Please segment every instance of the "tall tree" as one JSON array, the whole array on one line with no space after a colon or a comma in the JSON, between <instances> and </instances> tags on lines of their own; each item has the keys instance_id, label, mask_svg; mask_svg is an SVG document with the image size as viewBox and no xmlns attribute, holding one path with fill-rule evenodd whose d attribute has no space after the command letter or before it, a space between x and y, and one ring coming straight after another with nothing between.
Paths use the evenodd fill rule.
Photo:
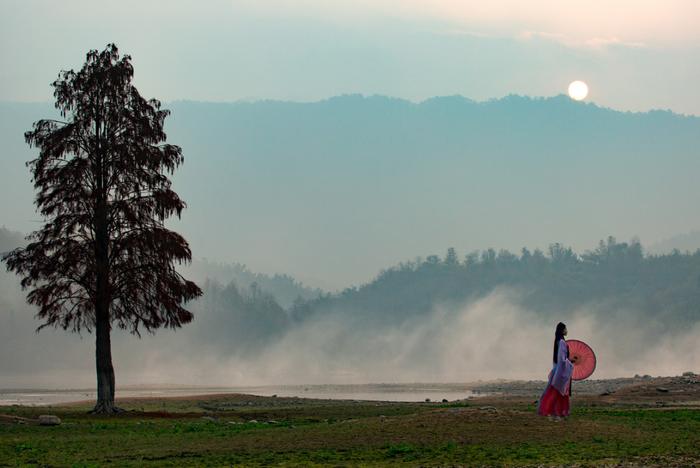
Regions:
<instances>
[{"instance_id":1,"label":"tall tree","mask_svg":"<svg viewBox=\"0 0 700 468\"><path fill-rule=\"evenodd\" d=\"M93 50L87 53L86 62L79 71L62 71L53 85L55 104L64 120L40 120L24 135L28 144L39 149L39 157L28 162L37 194L35 204L46 222L42 228L28 236L29 245L6 254L7 269L22 276L22 287L29 290L27 301L39 307L37 317L45 322L38 328L53 326L65 329L95 331L96 347L97 401L93 412L110 413L118 411L114 404L115 384L110 335L114 325L140 336L142 328L152 334L159 327L177 328L191 321L194 316L182 305L202 293L196 284L183 278L175 269L175 263L191 261L191 250L183 237L165 227L164 221L175 213L179 217L186 205L172 189L168 176L184 161L180 147L165 143L164 122L169 113L156 99L144 100L132 83L133 71L130 55L120 57L116 45L110 44L102 51Z\"/></svg>"}]
</instances>

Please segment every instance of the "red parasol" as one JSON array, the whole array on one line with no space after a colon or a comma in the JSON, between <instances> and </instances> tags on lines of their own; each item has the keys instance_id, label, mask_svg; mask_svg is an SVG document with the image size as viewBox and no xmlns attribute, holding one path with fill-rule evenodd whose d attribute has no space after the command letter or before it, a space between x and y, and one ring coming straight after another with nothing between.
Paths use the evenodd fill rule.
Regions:
<instances>
[{"instance_id":1,"label":"red parasol","mask_svg":"<svg viewBox=\"0 0 700 468\"><path fill-rule=\"evenodd\" d=\"M569 352L569 359L574 365L573 375L572 378L577 381L586 379L592 375L596 367L596 358L595 354L589 345L579 340L566 340Z\"/></svg>"}]
</instances>

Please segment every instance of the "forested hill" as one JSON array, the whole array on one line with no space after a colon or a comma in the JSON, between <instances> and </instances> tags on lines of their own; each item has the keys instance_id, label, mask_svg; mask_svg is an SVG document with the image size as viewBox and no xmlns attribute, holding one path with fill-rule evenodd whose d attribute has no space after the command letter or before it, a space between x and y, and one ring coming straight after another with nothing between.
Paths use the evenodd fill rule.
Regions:
<instances>
[{"instance_id":1,"label":"forested hill","mask_svg":"<svg viewBox=\"0 0 700 468\"><path fill-rule=\"evenodd\" d=\"M471 253L461 258L454 249L449 249L444 257L433 256L404 263L381 272L374 281L357 288L350 288L337 295L328 295L293 308L292 315L299 321L331 312L348 314L372 323L399 322L432 312L436 307L459 308L500 288L514 293L508 298L537 314L547 317L565 317L583 307L592 307L599 314L636 316L640 319L648 318L680 328L700 321L700 249L693 253L676 251L670 254L645 256L639 242L617 242L613 237L601 242L596 249L580 254L560 244L551 245L547 252L523 250L517 255L505 250L489 250Z\"/></svg>"},{"instance_id":2,"label":"forested hill","mask_svg":"<svg viewBox=\"0 0 700 468\"><path fill-rule=\"evenodd\" d=\"M255 298L263 299L268 302L271 297L274 302L280 304L276 307L289 308L296 301L308 300L318 297L323 294L323 290L307 287L288 274L267 274L251 271L246 265L239 263L232 263L214 262L204 259L194 259L191 264L180 266L185 276L201 284L205 283L212 291L229 287L235 288L238 292L250 302ZM0 255L13 249L26 244L23 234L6 228L3 225L0 229ZM1 271L5 271L5 264L0 264Z\"/></svg>"},{"instance_id":3,"label":"forested hill","mask_svg":"<svg viewBox=\"0 0 700 468\"><path fill-rule=\"evenodd\" d=\"M237 262L227 263L210 261L206 259L195 259L190 265L183 268L184 274L196 281L202 282L208 280L221 286L226 286L232 283L243 290L251 290L251 295L255 295L254 291L262 291L273 296L280 306L288 308L296 301L313 299L318 297L324 293L321 289L306 286L290 275L277 273L271 274L266 274L252 271L248 266Z\"/></svg>"},{"instance_id":4,"label":"forested hill","mask_svg":"<svg viewBox=\"0 0 700 468\"><path fill-rule=\"evenodd\" d=\"M456 309L498 290L513 292L509 299L543 317L564 317L582 307L592 307L598 313L631 315L663 322L678 327L700 322L700 250L646 256L640 242L618 242L611 237L591 250L579 254L561 244L552 244L546 252L524 249L517 254L504 250L497 251L492 249L461 254L451 247L443 256L433 255L400 264L382 271L376 278L358 287L351 287L333 295L307 287L288 275L268 275L253 272L243 265L195 261L186 274L204 285L205 297L195 306L204 316L198 319L209 332L225 331L231 335L253 340L275 335L296 324L336 314L370 324L393 324L431 314L438 307ZM23 243L23 235L2 227L0 231L0 252L9 250Z\"/></svg>"},{"instance_id":5,"label":"forested hill","mask_svg":"<svg viewBox=\"0 0 700 468\"><path fill-rule=\"evenodd\" d=\"M283 280L283 289L274 288L276 276L258 275L241 266L218 265L219 270L202 261L216 279L200 281L204 295L191 305L196 319L168 342L179 354L225 358L235 356L252 360L252 366L261 369L272 368L291 359L285 369L303 369L310 363L323 363L311 369L322 377L339 366L359 372L380 354L387 359L365 379L380 379L387 369L414 369L406 378L423 378L435 369L435 362L444 363L439 378L449 379L468 371L483 372L487 369L468 367L483 362L474 356L475 350L506 334L516 333L520 344L549 337L550 328L559 320L571 321L577 336L590 340L608 356L623 355L630 366L636 361L636 353L651 353L649 345L659 350L677 349L675 339L686 346L677 350L680 365L689 365L695 350L694 330L700 329L700 251L647 256L639 242L617 242L611 237L596 248L580 254L557 243L544 252L524 249L516 254L492 250L464 254L453 249L384 270L372 281L337 293L316 295L290 277ZM0 270L0 352L18 348L29 354L35 344L32 331L39 323L32 318L36 311L25 303L16 276ZM21 235L0 229L0 238L7 246L20 241ZM60 336L41 334L42 345L60 342ZM462 351L473 358L467 361L454 361ZM611 373L629 372L633 368L621 367L607 371ZM295 287L298 297L292 301L289 292ZM45 364L35 363L26 368L37 370ZM668 365L658 361L654 370ZM12 369L3 372L21 372L23 368ZM648 363L638 366L648 372Z\"/></svg>"}]
</instances>

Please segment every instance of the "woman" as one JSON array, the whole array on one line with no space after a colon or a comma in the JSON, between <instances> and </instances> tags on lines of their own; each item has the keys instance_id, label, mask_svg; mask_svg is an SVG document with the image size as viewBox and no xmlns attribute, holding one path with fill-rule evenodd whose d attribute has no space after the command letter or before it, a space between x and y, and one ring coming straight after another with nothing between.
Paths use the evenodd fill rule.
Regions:
<instances>
[{"instance_id":1,"label":"woman","mask_svg":"<svg viewBox=\"0 0 700 468\"><path fill-rule=\"evenodd\" d=\"M539 401L538 410L538 414L544 416L552 416L556 418L569 416L570 410L571 380L573 369L573 363L569 360L568 351L568 347L564 338L567 334L566 324L559 322L556 328L554 341L553 360L553 367L549 375L547 386Z\"/></svg>"}]
</instances>

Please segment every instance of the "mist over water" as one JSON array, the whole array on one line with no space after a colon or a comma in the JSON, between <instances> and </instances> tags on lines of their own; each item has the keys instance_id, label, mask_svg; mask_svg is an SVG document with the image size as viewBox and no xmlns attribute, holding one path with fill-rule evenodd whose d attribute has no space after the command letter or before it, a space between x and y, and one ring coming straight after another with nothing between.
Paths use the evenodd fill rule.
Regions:
<instances>
[{"instance_id":1,"label":"mist over water","mask_svg":"<svg viewBox=\"0 0 700 468\"><path fill-rule=\"evenodd\" d=\"M140 339L116 329L113 338L113 354L118 386L172 384L231 387L268 385L442 382L469 382L494 379L545 379L550 368L554 328L556 323L518 304L521 292L500 287L481 299L454 306L436 304L430 312L399 323L378 326L350 314L333 311L291 327L267 345L245 349L221 340L208 340L198 329L215 325L207 321L219 320L198 303L194 304L195 321L175 332L166 329ZM637 374L676 375L686 371L700 371L700 323L679 331L671 331L662 323L641 321L628 311L613 310L604 304L591 304L572 311L562 311L561 319L567 323L571 338L581 339L592 346L598 356L598 366L593 378L613 378ZM85 332L81 336L60 330L49 329L33 333L39 322L33 319L34 310L24 303L16 278L2 272L2 308L6 310L0 332L0 388L91 388L94 384L94 336Z\"/></svg>"},{"instance_id":2,"label":"mist over water","mask_svg":"<svg viewBox=\"0 0 700 468\"><path fill-rule=\"evenodd\" d=\"M469 382L493 379L545 379L551 367L552 344L555 325L516 305L508 291L499 290L480 300L454 310L438 306L428 315L386 329L366 328L360 323L335 315L296 328L252 359L223 358L221 369L211 369L212 375L221 375L222 381L251 384L294 383L437 382ZM607 319L599 308L593 306L572 312L567 320L571 338L581 339L589 343L597 353L598 365L594 378L610 378L637 374L670 375L696 369L700 360L699 324L683 332L659 335L660 325L617 319ZM198 368L193 359L188 366Z\"/></svg>"}]
</instances>

